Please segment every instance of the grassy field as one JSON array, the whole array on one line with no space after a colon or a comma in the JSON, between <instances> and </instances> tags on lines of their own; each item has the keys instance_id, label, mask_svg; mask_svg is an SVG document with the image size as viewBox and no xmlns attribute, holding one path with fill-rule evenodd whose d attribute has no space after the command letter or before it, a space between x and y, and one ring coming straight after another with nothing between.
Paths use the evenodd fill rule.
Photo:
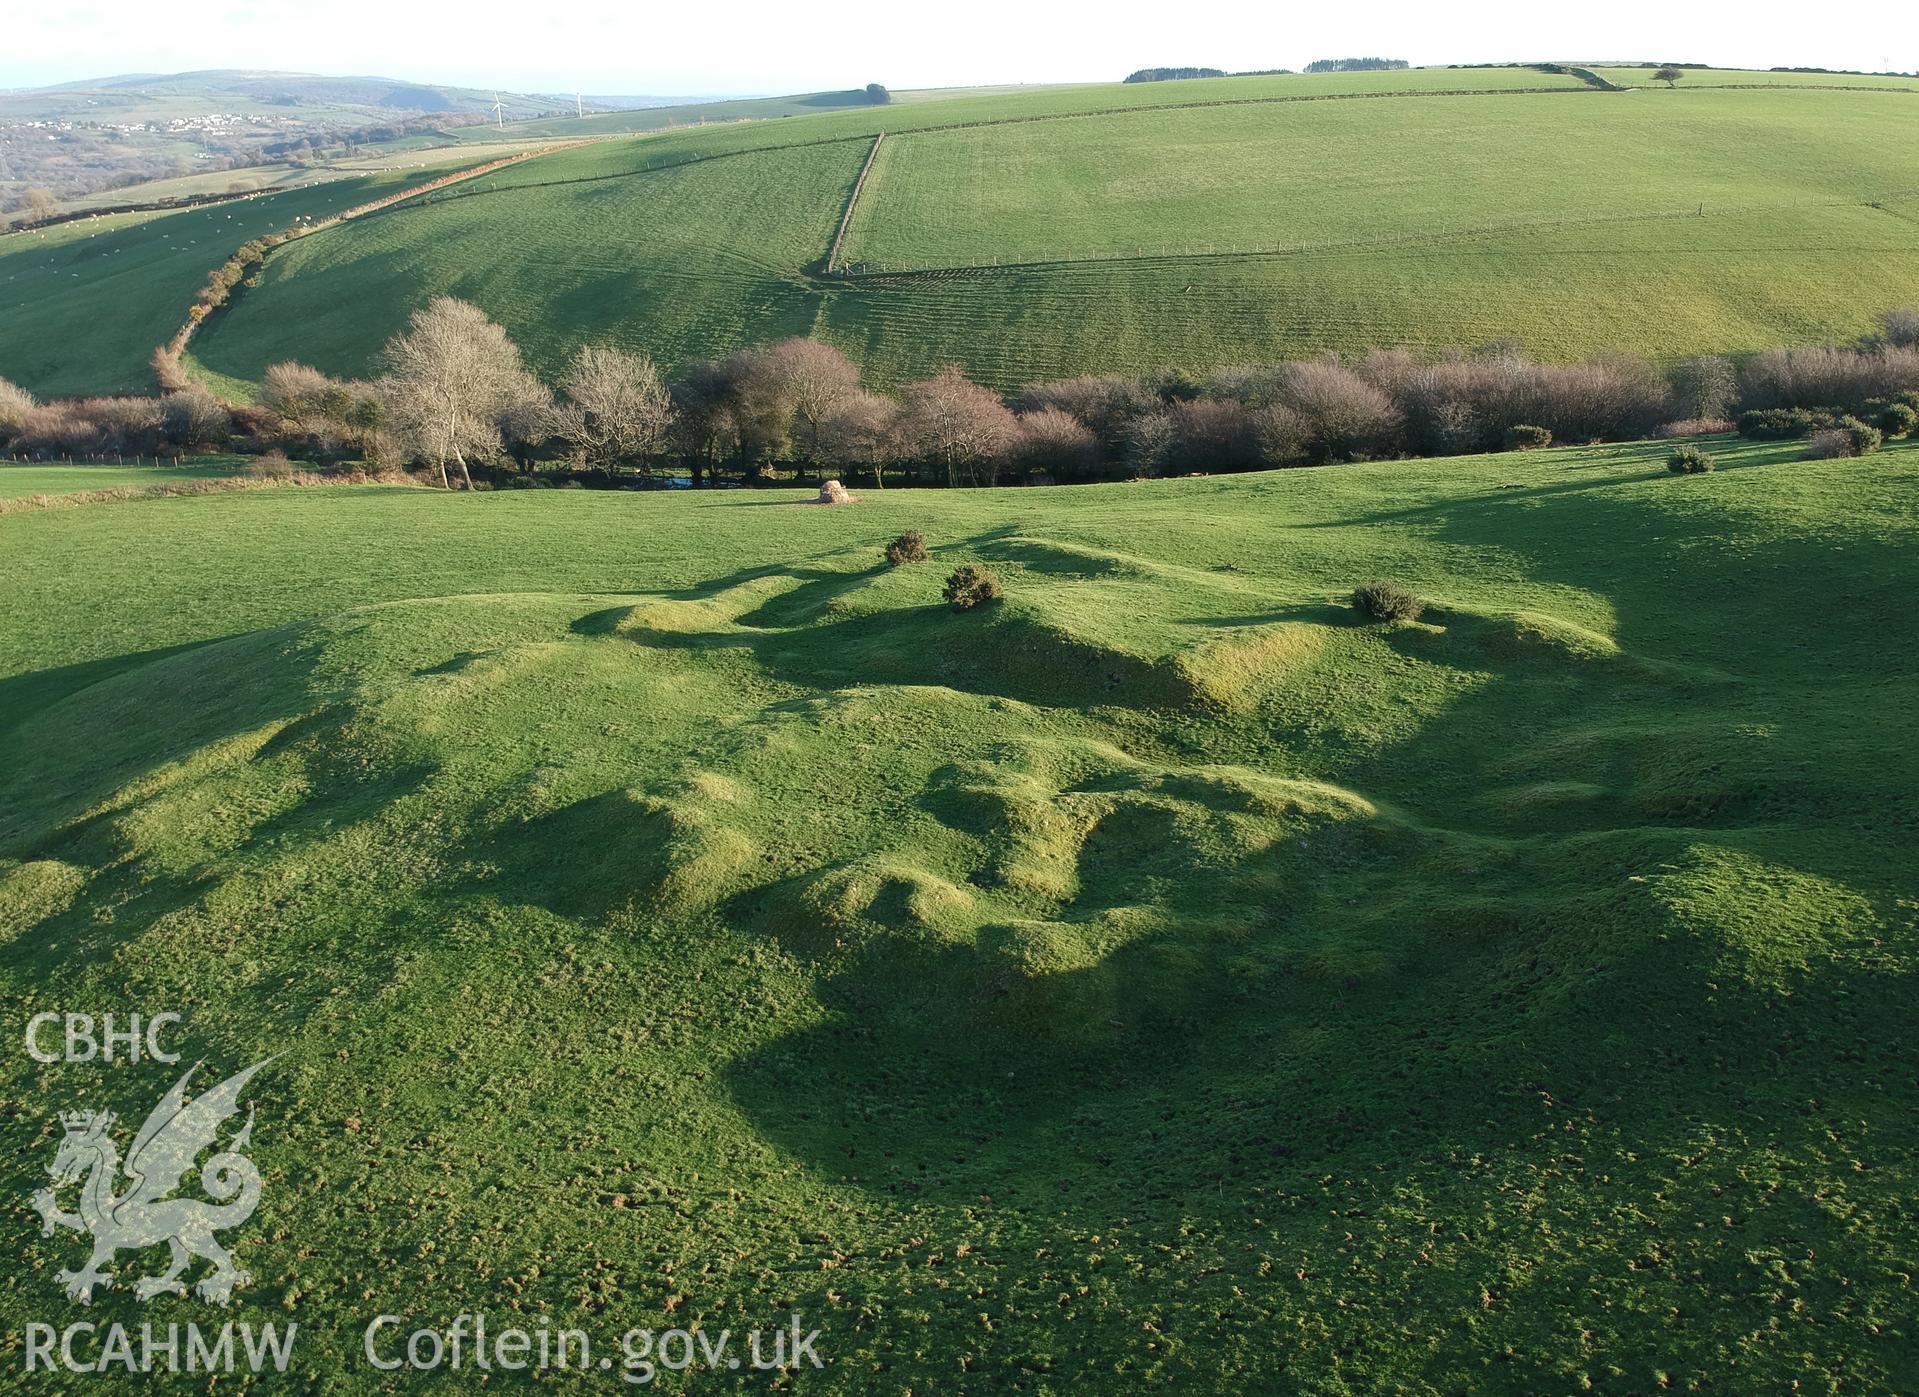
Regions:
<instances>
[{"instance_id":1,"label":"grassy field","mask_svg":"<svg viewBox=\"0 0 1919 1397\"><path fill-rule=\"evenodd\" d=\"M1596 91L1571 82L1554 92L1432 96L1435 85L1560 80L1517 69L1182 82L980 97L593 143L509 167L417 208L304 241L270 259L265 286L197 341L208 368L239 382L292 353L339 373L359 372L414 305L437 291L472 299L500 319L549 373L584 339L608 338L674 363L789 333L820 333L857 352L882 383L958 362L996 386L1093 369L1192 367L1389 344L1442 347L1516 338L1540 356L1735 352L1863 334L1881 309L1919 297L1919 175L1902 96L1830 91ZM842 257L865 272L845 281L806 275L822 259L855 174L882 122L888 131ZM1158 107L1067 116L1150 99ZM350 295L356 315L323 314Z\"/></svg>"},{"instance_id":2,"label":"grassy field","mask_svg":"<svg viewBox=\"0 0 1919 1397\"><path fill-rule=\"evenodd\" d=\"M883 144L850 234L845 259L891 270L981 262L1083 259L1184 251L1336 250L1407 238L1439 240L1468 233L1497 237L1537 225L1576 227L1587 245L1607 246L1609 224L1708 211L1714 219L1817 210L1839 221L1867 202L1919 189L1919 151L1901 148L1914 114L1900 101L1809 102L1803 92L1676 92L1530 101L1501 97L1434 99L1410 118L1404 102L1322 102L1290 107L1213 107L1096 120L1097 130L1075 140L1057 124L1020 124L900 136ZM1697 244L1696 223L1665 225L1673 249ZM1756 260L1742 270L1758 285L1771 269ZM1567 292L1575 303L1594 295L1575 280ZM1919 237L1894 225L1917 253ZM1550 167L1551 180L1523 176ZM1804 220L1792 244L1808 241Z\"/></svg>"},{"instance_id":3,"label":"grassy field","mask_svg":"<svg viewBox=\"0 0 1919 1397\"><path fill-rule=\"evenodd\" d=\"M252 1276L234 1318L299 1323L303 1389L376 1390L359 1338L377 1312L442 1327L461 1311L545 1313L607 1345L628 1326L751 1329L799 1310L831 1366L810 1390L1132 1391L1155 1380L1207 1391L1911 1390L1915 1385L1915 926L1919 683L1909 644L1919 448L1823 464L1727 440L1716 475L1670 478L1654 445L1049 491L887 492L838 511L795 506L796 494L311 490L107 504L0 519L0 984L13 1023L46 1008L181 1010L181 1046L222 1072L283 1052L255 1085L262 1208L232 1239ZM60 1107L113 1106L133 1125L176 1075L160 1066L37 1065L15 1052L0 1067L16 1138L0 1188L22 1200L44 1179ZM1 1225L18 1270L0 1297L9 1336L61 1304L52 1272L79 1254L16 1206ZM1436 605L1421 622L1359 626L1339 599L1377 575L1410 584ZM965 558L1000 570L1006 601L978 614L939 605L940 579ZM112 1291L83 1316L98 1323L202 1318L195 1306ZM888 571L878 548L904 527L926 532L935 562Z\"/></svg>"},{"instance_id":4,"label":"grassy field","mask_svg":"<svg viewBox=\"0 0 1919 1397\"><path fill-rule=\"evenodd\" d=\"M356 373L424 298L440 290L477 301L505 321L536 365L557 373L579 342L582 332L638 342L675 361L765 335L808 334L815 326L820 300L799 269L823 259L841 208L866 154L859 143L837 143L795 150L761 152L659 172L646 178L545 188L473 182L492 192L472 193L463 184L431 199L359 220L348 238L324 230L268 259L263 284L195 340L195 355L210 369L235 381L257 380L267 365L288 357ZM351 315L337 314L339 286L359 288Z\"/></svg>"},{"instance_id":5,"label":"grassy field","mask_svg":"<svg viewBox=\"0 0 1919 1397\"><path fill-rule=\"evenodd\" d=\"M1136 84L1115 83L931 89L895 93L893 103L874 108L859 91L844 91L644 109L591 116L509 123L507 131L546 137L642 133L706 124L773 123L784 138L791 117L829 115L828 128L840 134L866 134L954 121L1003 119L1010 113L1025 117L1100 109L1154 107L1227 99L1309 97L1383 91L1413 93L1447 90L1577 87L1579 80L1531 69L1482 68L1476 69L1422 69L1383 73L1299 75ZM485 134L476 128L454 134L478 139ZM748 139L770 139L763 127ZM819 129L819 123L807 121L806 128Z\"/></svg>"},{"instance_id":6,"label":"grassy field","mask_svg":"<svg viewBox=\"0 0 1919 1397\"><path fill-rule=\"evenodd\" d=\"M0 462L0 499L12 499L44 494L56 494L116 487L145 487L185 480L222 478L243 474L247 458L237 457L196 458L179 466L61 465L26 465Z\"/></svg>"},{"instance_id":7,"label":"grassy field","mask_svg":"<svg viewBox=\"0 0 1919 1397\"><path fill-rule=\"evenodd\" d=\"M1667 357L1849 339L1870 330L1878 311L1919 298L1919 168L1903 93L1799 83L1748 91L1737 73L1690 73L1695 85L1608 93L1531 69L1433 69L978 93L597 141L522 162L407 208L301 240L270 257L263 282L205 328L193 347L210 378L237 393L280 357L359 375L411 310L438 292L469 298L502 321L548 374L586 339L646 350L670 366L783 334L820 333L859 353L877 383L895 383L954 361L1001 388L1059 373L1217 364L1397 344L1436 348L1515 339L1542 357L1569 358L1620 350ZM163 276L101 254L100 238L72 247L0 240L0 296L12 316L0 338L0 373L44 393L136 385L155 330L179 313L210 262L196 241L157 246L189 225L142 220L141 230L83 225L169 255ZM851 278L818 274L856 173L880 130L887 134L842 252Z\"/></svg>"},{"instance_id":8,"label":"grassy field","mask_svg":"<svg viewBox=\"0 0 1919 1397\"><path fill-rule=\"evenodd\" d=\"M1760 86L1790 88L1877 89L1919 92L1919 78L1897 75L1709 69L1687 71L1673 86L1673 90L1695 87L1735 86ZM1665 90L1667 85L1654 81L1655 68L1604 66L1592 70L1618 84Z\"/></svg>"},{"instance_id":9,"label":"grassy field","mask_svg":"<svg viewBox=\"0 0 1919 1397\"><path fill-rule=\"evenodd\" d=\"M429 178L415 168L352 177L290 191L168 213L95 216L39 230L0 235L0 375L44 396L151 389L148 355L177 329L207 275L248 238L329 215ZM452 166L471 162L463 155Z\"/></svg>"}]
</instances>

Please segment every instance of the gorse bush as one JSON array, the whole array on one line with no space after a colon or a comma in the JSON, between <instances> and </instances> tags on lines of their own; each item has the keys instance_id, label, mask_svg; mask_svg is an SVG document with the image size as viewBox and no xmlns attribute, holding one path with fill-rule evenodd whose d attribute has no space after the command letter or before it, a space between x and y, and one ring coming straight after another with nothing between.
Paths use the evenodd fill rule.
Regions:
<instances>
[{"instance_id":1,"label":"gorse bush","mask_svg":"<svg viewBox=\"0 0 1919 1397\"><path fill-rule=\"evenodd\" d=\"M1506 429L1504 440L1505 449L1509 451L1540 449L1550 447L1553 440L1552 433L1546 428L1528 424L1517 424Z\"/></svg>"},{"instance_id":2,"label":"gorse bush","mask_svg":"<svg viewBox=\"0 0 1919 1397\"><path fill-rule=\"evenodd\" d=\"M1919 426L1919 410L1904 402L1888 402L1881 407L1875 424L1886 438L1902 438L1910 436Z\"/></svg>"},{"instance_id":3,"label":"gorse bush","mask_svg":"<svg viewBox=\"0 0 1919 1397\"><path fill-rule=\"evenodd\" d=\"M1715 465L1713 457L1695 445L1681 445L1667 457L1667 469L1674 474L1700 474L1714 471Z\"/></svg>"},{"instance_id":4,"label":"gorse bush","mask_svg":"<svg viewBox=\"0 0 1919 1397\"><path fill-rule=\"evenodd\" d=\"M1425 602L1410 590L1394 582L1381 580L1365 583L1355 588L1351 596L1352 606L1362 615L1373 621L1414 620L1425 610Z\"/></svg>"},{"instance_id":5,"label":"gorse bush","mask_svg":"<svg viewBox=\"0 0 1919 1397\"><path fill-rule=\"evenodd\" d=\"M1879 450L1883 442L1882 432L1854 416L1841 416L1835 423L1835 429L1846 436L1850 455L1859 456L1870 454Z\"/></svg>"},{"instance_id":6,"label":"gorse bush","mask_svg":"<svg viewBox=\"0 0 1919 1397\"><path fill-rule=\"evenodd\" d=\"M908 530L887 545L885 551L886 563L895 567L929 560L930 555L923 536L919 531Z\"/></svg>"},{"instance_id":7,"label":"gorse bush","mask_svg":"<svg viewBox=\"0 0 1919 1397\"><path fill-rule=\"evenodd\" d=\"M1785 440L1802 438L1815 431L1832 427L1839 416L1835 412L1802 408L1769 408L1748 410L1740 415L1737 428L1739 435L1752 440Z\"/></svg>"},{"instance_id":8,"label":"gorse bush","mask_svg":"<svg viewBox=\"0 0 1919 1397\"><path fill-rule=\"evenodd\" d=\"M980 565L970 563L959 566L948 578L942 595L955 611L964 611L998 600L1002 595L1001 582L992 571Z\"/></svg>"}]
</instances>

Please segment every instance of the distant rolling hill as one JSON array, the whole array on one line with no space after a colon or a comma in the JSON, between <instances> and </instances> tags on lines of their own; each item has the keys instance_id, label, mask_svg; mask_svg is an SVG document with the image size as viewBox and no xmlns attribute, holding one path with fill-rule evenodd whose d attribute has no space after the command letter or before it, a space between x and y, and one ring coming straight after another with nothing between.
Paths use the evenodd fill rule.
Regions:
<instances>
[{"instance_id":1,"label":"distant rolling hill","mask_svg":"<svg viewBox=\"0 0 1919 1397\"><path fill-rule=\"evenodd\" d=\"M547 96L422 83L386 77L329 76L294 72L242 70L208 70L166 75L136 74L0 93L0 119L83 118L97 120L165 120L180 115L246 108L319 109L323 111L442 113L491 111L497 96L510 120L573 107L573 97Z\"/></svg>"},{"instance_id":2,"label":"distant rolling hill","mask_svg":"<svg viewBox=\"0 0 1919 1397\"><path fill-rule=\"evenodd\" d=\"M23 202L28 188L41 187L64 200L147 180L218 173L348 140L366 141L437 132L442 140L459 125L485 123L500 102L499 115L509 122L578 109L574 94L529 94L422 83L380 76L335 76L255 70L212 70L168 75L134 74L0 93L0 215ZM593 99L588 110L620 110L682 99L635 97Z\"/></svg>"}]
</instances>

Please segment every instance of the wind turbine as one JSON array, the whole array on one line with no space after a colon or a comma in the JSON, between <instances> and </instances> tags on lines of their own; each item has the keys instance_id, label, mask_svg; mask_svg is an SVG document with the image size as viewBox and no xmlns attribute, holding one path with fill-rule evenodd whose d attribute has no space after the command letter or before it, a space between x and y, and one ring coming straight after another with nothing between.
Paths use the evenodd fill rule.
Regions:
<instances>
[{"instance_id":1,"label":"wind turbine","mask_svg":"<svg viewBox=\"0 0 1919 1397\"><path fill-rule=\"evenodd\" d=\"M579 91L576 88L576 115L583 118L583 99Z\"/></svg>"},{"instance_id":2,"label":"wind turbine","mask_svg":"<svg viewBox=\"0 0 1919 1397\"><path fill-rule=\"evenodd\" d=\"M496 127L503 131L503 102L498 93L496 91L496 100L493 108L496 116Z\"/></svg>"}]
</instances>

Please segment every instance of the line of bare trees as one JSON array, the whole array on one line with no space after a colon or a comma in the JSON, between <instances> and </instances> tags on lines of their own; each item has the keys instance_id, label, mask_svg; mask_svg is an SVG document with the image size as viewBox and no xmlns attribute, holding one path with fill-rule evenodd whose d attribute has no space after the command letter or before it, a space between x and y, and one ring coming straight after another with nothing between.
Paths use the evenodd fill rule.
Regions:
<instances>
[{"instance_id":1,"label":"line of bare trees","mask_svg":"<svg viewBox=\"0 0 1919 1397\"><path fill-rule=\"evenodd\" d=\"M852 358L822 341L796 337L689 364L669 381L648 357L608 344L581 347L552 388L530 371L505 331L472 305L443 296L420 310L386 347L379 378L349 383L293 362L268 369L257 406L229 409L199 388L154 398L41 404L0 382L0 451L39 456L156 449L158 441L203 450L225 443L320 463L362 461L379 468L421 467L444 486L475 484L475 470L525 483L570 476L612 483L684 471L694 483L842 475L876 487L901 480L954 486L1081 481L1241 470L1725 431L1740 410L1802 406L1845 410L1919 389L1919 309L1888 312L1874 341L1853 347L1763 352L1741 364L1700 356L1663 368L1619 355L1571 365L1538 364L1507 345L1426 357L1401 349L1193 374L1093 375L1033 384L1006 398L949 367L888 394L869 388Z\"/></svg>"}]
</instances>

